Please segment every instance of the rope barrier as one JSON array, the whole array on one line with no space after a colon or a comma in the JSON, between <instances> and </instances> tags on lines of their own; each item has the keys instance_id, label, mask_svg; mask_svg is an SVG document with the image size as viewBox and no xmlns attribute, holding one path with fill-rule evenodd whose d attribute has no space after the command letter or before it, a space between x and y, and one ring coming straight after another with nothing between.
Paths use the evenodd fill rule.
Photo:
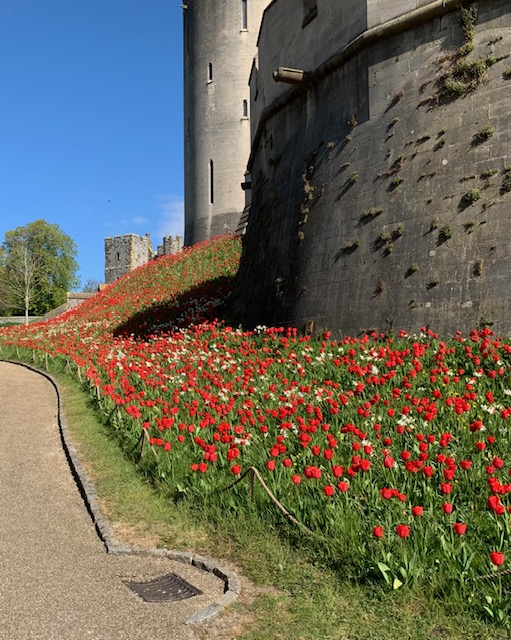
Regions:
<instances>
[{"instance_id":1,"label":"rope barrier","mask_svg":"<svg viewBox=\"0 0 511 640\"><path fill-rule=\"evenodd\" d=\"M507 569L502 571L496 572L492 574L488 574L480 576L477 576L478 579L483 580L490 580L498 578L503 576L510 575L511 575L511 569Z\"/></svg>"},{"instance_id":2,"label":"rope barrier","mask_svg":"<svg viewBox=\"0 0 511 640\"><path fill-rule=\"evenodd\" d=\"M270 490L257 469L251 466L246 469L234 482L220 491L224 492L230 489L239 483L250 473L250 484L249 491L251 500L253 498L254 484L256 478L265 492L272 501L287 518L296 525L304 530L311 535L315 536L317 535L306 526L295 518L279 501Z\"/></svg>"}]
</instances>

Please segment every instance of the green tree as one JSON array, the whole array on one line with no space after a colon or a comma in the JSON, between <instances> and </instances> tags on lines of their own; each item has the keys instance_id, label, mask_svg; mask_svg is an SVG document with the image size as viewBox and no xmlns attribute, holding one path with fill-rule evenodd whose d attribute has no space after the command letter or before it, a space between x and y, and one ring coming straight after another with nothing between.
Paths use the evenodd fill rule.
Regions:
<instances>
[{"instance_id":1,"label":"green tree","mask_svg":"<svg viewBox=\"0 0 511 640\"><path fill-rule=\"evenodd\" d=\"M5 273L5 269L3 266L3 259L2 261L3 250L0 245L0 315L3 316L7 315L9 312L9 305L7 301L8 297L8 293L6 283Z\"/></svg>"},{"instance_id":2,"label":"green tree","mask_svg":"<svg viewBox=\"0 0 511 640\"><path fill-rule=\"evenodd\" d=\"M76 275L78 265L75 258L77 251L76 243L61 230L59 226L42 220L39 220L6 232L0 256L2 269L0 273L2 277L4 292L13 314L41 315L66 302L66 292L79 285Z\"/></svg>"}]
</instances>

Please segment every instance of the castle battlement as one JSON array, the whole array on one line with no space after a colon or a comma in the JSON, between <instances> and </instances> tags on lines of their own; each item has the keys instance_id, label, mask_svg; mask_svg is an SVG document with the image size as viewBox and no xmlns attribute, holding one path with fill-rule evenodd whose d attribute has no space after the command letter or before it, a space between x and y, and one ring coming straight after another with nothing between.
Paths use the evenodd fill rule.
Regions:
<instances>
[{"instance_id":1,"label":"castle battlement","mask_svg":"<svg viewBox=\"0 0 511 640\"><path fill-rule=\"evenodd\" d=\"M157 257L176 253L182 250L183 244L181 235L163 237L163 243L158 247L155 253L152 247L150 233L143 236L130 233L106 238L104 242L105 252L105 284L109 284L125 274Z\"/></svg>"},{"instance_id":2,"label":"castle battlement","mask_svg":"<svg viewBox=\"0 0 511 640\"><path fill-rule=\"evenodd\" d=\"M182 236L178 235L174 236L170 235L163 238L163 244L158 246L157 251L158 256L166 255L178 253L183 247L183 243Z\"/></svg>"}]
</instances>

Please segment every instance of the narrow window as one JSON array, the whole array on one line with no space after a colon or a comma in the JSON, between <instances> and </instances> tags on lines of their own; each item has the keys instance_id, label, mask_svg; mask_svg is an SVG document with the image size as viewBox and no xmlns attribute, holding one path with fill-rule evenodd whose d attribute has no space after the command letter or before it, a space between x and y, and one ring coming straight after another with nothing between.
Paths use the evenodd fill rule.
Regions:
<instances>
[{"instance_id":1,"label":"narrow window","mask_svg":"<svg viewBox=\"0 0 511 640\"><path fill-rule=\"evenodd\" d=\"M243 118L248 118L248 102L247 100L243 100Z\"/></svg>"},{"instance_id":2,"label":"narrow window","mask_svg":"<svg viewBox=\"0 0 511 640\"><path fill-rule=\"evenodd\" d=\"M213 66L211 62L208 65L208 82L212 82L213 80Z\"/></svg>"},{"instance_id":3,"label":"narrow window","mask_svg":"<svg viewBox=\"0 0 511 640\"><path fill-rule=\"evenodd\" d=\"M186 129L187 137L190 138L191 136L191 132L190 117L187 117L187 131Z\"/></svg>"},{"instance_id":4,"label":"narrow window","mask_svg":"<svg viewBox=\"0 0 511 640\"><path fill-rule=\"evenodd\" d=\"M303 27L307 26L317 15L318 11L317 6L317 0L303 0L304 16L302 26Z\"/></svg>"},{"instance_id":5,"label":"narrow window","mask_svg":"<svg viewBox=\"0 0 511 640\"><path fill-rule=\"evenodd\" d=\"M120 261L120 253L117 253L117 261Z\"/></svg>"},{"instance_id":6,"label":"narrow window","mask_svg":"<svg viewBox=\"0 0 511 640\"><path fill-rule=\"evenodd\" d=\"M247 30L248 28L248 21L247 4L248 0L241 0L242 10L242 30Z\"/></svg>"},{"instance_id":7,"label":"narrow window","mask_svg":"<svg viewBox=\"0 0 511 640\"><path fill-rule=\"evenodd\" d=\"M209 160L209 200L210 204L214 204L214 165L213 160Z\"/></svg>"}]
</instances>

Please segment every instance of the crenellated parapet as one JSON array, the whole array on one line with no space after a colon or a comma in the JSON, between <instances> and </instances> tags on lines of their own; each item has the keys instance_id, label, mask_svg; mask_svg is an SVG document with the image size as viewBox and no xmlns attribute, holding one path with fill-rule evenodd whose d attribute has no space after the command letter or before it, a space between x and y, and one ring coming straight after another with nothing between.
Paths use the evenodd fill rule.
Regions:
<instances>
[{"instance_id":1,"label":"crenellated parapet","mask_svg":"<svg viewBox=\"0 0 511 640\"><path fill-rule=\"evenodd\" d=\"M163 238L163 242L161 246L160 244L157 249L157 256L160 256L178 253L183 247L183 243L182 236L178 235L174 236L170 235Z\"/></svg>"}]
</instances>

